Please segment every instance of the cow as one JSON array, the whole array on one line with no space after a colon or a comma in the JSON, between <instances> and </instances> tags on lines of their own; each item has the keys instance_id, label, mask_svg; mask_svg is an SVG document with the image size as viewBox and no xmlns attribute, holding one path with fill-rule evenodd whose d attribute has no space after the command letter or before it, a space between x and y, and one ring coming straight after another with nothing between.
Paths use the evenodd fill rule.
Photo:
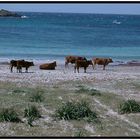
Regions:
<instances>
[{"instance_id":1,"label":"cow","mask_svg":"<svg viewBox=\"0 0 140 140\"><path fill-rule=\"evenodd\" d=\"M10 69L12 73L13 71L13 67L17 67L17 61L25 62L23 61L25 60L11 60L10 63ZM18 68L17 71L18 73Z\"/></svg>"},{"instance_id":2,"label":"cow","mask_svg":"<svg viewBox=\"0 0 140 140\"><path fill-rule=\"evenodd\" d=\"M88 60L84 57L80 56L66 56L65 59L65 67L68 66L69 63L73 64L77 61L75 60Z\"/></svg>"},{"instance_id":3,"label":"cow","mask_svg":"<svg viewBox=\"0 0 140 140\"><path fill-rule=\"evenodd\" d=\"M25 72L28 72L28 68L31 66L34 66L34 63L29 61L17 61L17 72L21 73L22 71L22 67L25 67Z\"/></svg>"},{"instance_id":4,"label":"cow","mask_svg":"<svg viewBox=\"0 0 140 140\"><path fill-rule=\"evenodd\" d=\"M29 62L24 60L11 60L10 63L10 68L12 73L13 71L13 67L17 67L17 72L21 73L22 71L22 67L25 67L26 68L26 72L28 72L28 68L31 66L34 66L34 63L33 62Z\"/></svg>"},{"instance_id":5,"label":"cow","mask_svg":"<svg viewBox=\"0 0 140 140\"><path fill-rule=\"evenodd\" d=\"M76 68L79 74L79 68L82 67L84 68L84 72L86 73L86 70L89 65L93 65L91 60L76 60L74 68L74 72L76 73Z\"/></svg>"},{"instance_id":6,"label":"cow","mask_svg":"<svg viewBox=\"0 0 140 140\"><path fill-rule=\"evenodd\" d=\"M101 65L103 65L103 70L105 70L105 68L108 64L113 62L114 61L110 58L93 58L92 60L93 66L93 70L95 68L96 64Z\"/></svg>"},{"instance_id":7,"label":"cow","mask_svg":"<svg viewBox=\"0 0 140 140\"><path fill-rule=\"evenodd\" d=\"M55 61L51 63L47 63L40 65L40 69L47 70L55 70L56 65L57 67L56 61Z\"/></svg>"}]
</instances>

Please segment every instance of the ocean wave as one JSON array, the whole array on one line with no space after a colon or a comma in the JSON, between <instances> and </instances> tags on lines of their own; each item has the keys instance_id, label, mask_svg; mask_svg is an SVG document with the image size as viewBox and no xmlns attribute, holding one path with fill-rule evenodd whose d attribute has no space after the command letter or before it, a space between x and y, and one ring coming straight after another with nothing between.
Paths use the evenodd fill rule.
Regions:
<instances>
[{"instance_id":1,"label":"ocean wave","mask_svg":"<svg viewBox=\"0 0 140 140\"><path fill-rule=\"evenodd\" d=\"M121 22L116 20L112 20L114 21L111 23L116 24L121 24Z\"/></svg>"},{"instance_id":2,"label":"ocean wave","mask_svg":"<svg viewBox=\"0 0 140 140\"><path fill-rule=\"evenodd\" d=\"M22 16L20 17L22 18L27 18L29 17L24 15Z\"/></svg>"}]
</instances>

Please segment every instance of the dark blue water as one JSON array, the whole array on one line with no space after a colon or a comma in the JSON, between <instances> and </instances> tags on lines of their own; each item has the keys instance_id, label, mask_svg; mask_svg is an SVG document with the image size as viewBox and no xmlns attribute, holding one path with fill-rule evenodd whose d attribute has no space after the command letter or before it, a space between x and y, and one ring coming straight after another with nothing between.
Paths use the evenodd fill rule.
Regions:
<instances>
[{"instance_id":1,"label":"dark blue water","mask_svg":"<svg viewBox=\"0 0 140 140\"><path fill-rule=\"evenodd\" d=\"M55 13L19 13L28 17L26 18L0 18L0 60L11 59L20 59L43 60L58 60L63 61L66 55L80 55L88 57L86 58L99 57L111 57L115 60L125 61L132 60L140 60L140 15L124 15L90 14L77 14Z\"/></svg>"}]
</instances>

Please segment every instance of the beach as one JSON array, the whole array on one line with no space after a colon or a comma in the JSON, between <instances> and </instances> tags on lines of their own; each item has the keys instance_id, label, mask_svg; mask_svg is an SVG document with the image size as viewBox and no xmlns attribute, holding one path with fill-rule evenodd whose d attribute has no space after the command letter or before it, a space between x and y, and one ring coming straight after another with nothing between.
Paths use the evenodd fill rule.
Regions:
<instances>
[{"instance_id":1,"label":"beach","mask_svg":"<svg viewBox=\"0 0 140 140\"><path fill-rule=\"evenodd\" d=\"M22 73L17 73L16 67L13 68L13 72L11 74L9 65L7 64L1 64L0 73L1 81L14 83L20 86L44 86L48 86L52 87L59 84L63 86L62 84L69 81L74 82L79 81L84 84L85 83L94 84L95 87L101 90L108 91L113 91L117 94L116 92L126 95L120 90L121 91L116 91L116 90L112 85L118 82L126 82L126 86L128 86L129 82L129 81L138 83L140 79L140 67L136 65L137 66L122 65L118 65L116 66L110 65L106 67L106 70L103 70L102 66L96 65L96 68L93 70L92 66L89 66L86 73L84 73L84 69L80 67L80 71L78 74L77 70L75 74L74 69L74 65L70 64L66 67L62 64L57 64L57 66L55 70L43 70L39 69L40 64L38 63L34 65L36 66L31 66L28 72L29 73L25 72L25 68L22 68ZM131 87L129 92L129 89L121 89L125 91L122 91L128 93L129 97L133 96L133 92L131 95ZM138 98L136 97L137 100L139 98L139 93L138 95Z\"/></svg>"},{"instance_id":2,"label":"beach","mask_svg":"<svg viewBox=\"0 0 140 140\"><path fill-rule=\"evenodd\" d=\"M10 66L7 62L7 64L1 64L0 72L1 80L2 81L6 81L4 80L11 81L17 83L27 83L32 85L35 83L46 84L51 85L51 83L56 84L60 82L68 81L68 80L72 81L81 80L81 81L85 79L92 81L93 80L99 80L108 81L112 79L112 80L135 79L139 79L139 75L140 75L139 71L140 67L138 66L121 65L117 65L113 66L113 65L106 66L106 70L103 70L103 66L97 65L96 66L94 70L93 70L92 66L90 66L87 68L87 72L85 74L83 68L80 68L80 72L78 74L77 70L75 74L74 69L74 64L69 64L66 68L64 64L61 64L57 63L55 70L41 70L39 67L41 64L38 63L33 66L30 67L28 72L29 73L25 72L25 68L22 68L22 73L17 73L16 67L13 68L13 72L11 74L10 70Z\"/></svg>"},{"instance_id":3,"label":"beach","mask_svg":"<svg viewBox=\"0 0 140 140\"><path fill-rule=\"evenodd\" d=\"M34 127L30 127L27 123L27 119L22 117L23 123L4 123L4 122L0 124L0 135L3 136L76 136L79 132L86 136L140 136L139 118L140 114L128 114L120 115L117 110L119 103L126 100L130 99L134 99L140 103L140 93L139 91L140 87L139 83L140 79L140 66L112 66L110 65L106 67L106 70L102 70L102 67L98 66L93 71L92 67L88 67L86 74L81 67L80 73L74 73L74 69L72 64L69 64L68 68L61 64L57 64L56 70L39 70L39 64L35 64L35 66L30 67L28 73L24 73L24 67L22 73L17 73L15 68L11 74L8 64L1 64L0 69L0 81L1 93L0 91L1 108L7 107L16 109L20 115L22 111L27 105L32 104L36 105L40 110L43 117L33 122ZM55 120L52 116L57 108L64 102L73 100L78 101L83 100L83 99L89 102L92 109L96 109L99 114L102 121L102 126L82 121ZM38 89L42 89L45 90L44 97L46 100L40 103L30 102L28 98L30 97L29 90L33 91ZM91 96L86 93L75 93L76 89L81 86L96 89L101 92L101 96Z\"/></svg>"},{"instance_id":4,"label":"beach","mask_svg":"<svg viewBox=\"0 0 140 140\"><path fill-rule=\"evenodd\" d=\"M82 137L86 136L90 137L119 136L140 136L140 111L137 112L133 111L131 107L126 107L130 112L122 114L120 110L123 105L122 104L128 101L133 103L137 102L137 109L140 102L140 46L140 34L139 29L140 15L134 15L101 14L67 13L52 13L30 12L16 12L22 15L25 18L20 18L0 17L0 39L1 43L0 48L0 129L0 136L55 136ZM64 64L65 56L83 56L89 60L96 58L110 58L114 61L106 66L105 71L102 66L97 65L94 71L91 65L87 68L87 72L85 74L83 68L80 68L80 73L74 72L74 64L70 64L66 68ZM22 73L17 73L15 66L11 74L9 62L12 60L18 60L20 59L34 62L34 66L29 67L28 72L25 72L25 68L22 68ZM39 69L39 66L44 63L52 62L57 61L57 66L55 70L43 70ZM33 107L34 111L39 112L37 117L32 116L34 112L29 116L30 107ZM75 111L75 115L72 115L73 119L67 116ZM81 104L77 107L73 106L77 103ZM9 119L9 117L13 117L14 119L14 121ZM14 118L15 116L19 116L18 120ZM81 114L77 118L76 117L77 113ZM87 108L88 112L83 113ZM64 116L60 115L66 115L66 119ZM73 109L74 111L68 112ZM10 112L10 115L6 115Z\"/></svg>"}]
</instances>

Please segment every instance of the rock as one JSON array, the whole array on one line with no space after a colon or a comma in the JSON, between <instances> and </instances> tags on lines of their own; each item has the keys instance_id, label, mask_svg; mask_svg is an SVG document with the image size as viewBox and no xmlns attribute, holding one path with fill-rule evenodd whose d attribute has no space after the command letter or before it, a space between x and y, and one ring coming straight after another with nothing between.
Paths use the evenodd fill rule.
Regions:
<instances>
[{"instance_id":1,"label":"rock","mask_svg":"<svg viewBox=\"0 0 140 140\"><path fill-rule=\"evenodd\" d=\"M2 9L0 11L0 17L20 17L22 16L16 13L12 12Z\"/></svg>"}]
</instances>

